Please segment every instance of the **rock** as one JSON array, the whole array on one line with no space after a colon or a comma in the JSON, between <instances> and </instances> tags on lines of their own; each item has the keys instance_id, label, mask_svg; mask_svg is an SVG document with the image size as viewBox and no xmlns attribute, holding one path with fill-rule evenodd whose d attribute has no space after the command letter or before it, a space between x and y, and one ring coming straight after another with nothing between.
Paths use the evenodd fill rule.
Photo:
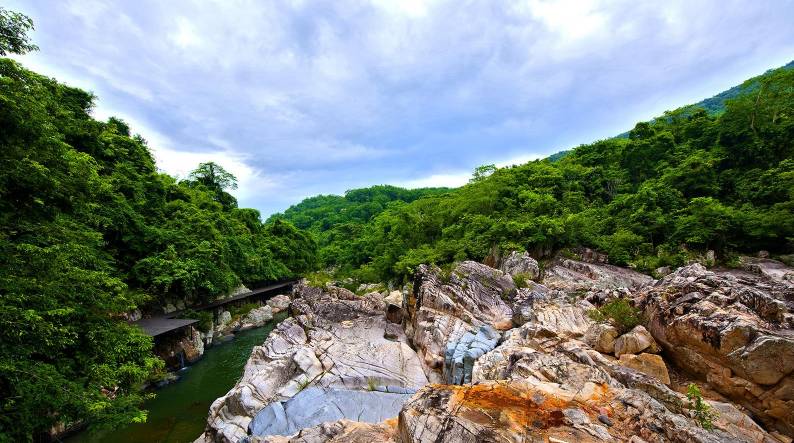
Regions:
<instances>
[{"instance_id":1,"label":"rock","mask_svg":"<svg viewBox=\"0 0 794 443\"><path fill-rule=\"evenodd\" d=\"M666 366L661 356L655 354L643 353L638 355L626 354L620 355L619 364L638 371L650 376L654 377L666 385L670 385L670 377Z\"/></svg>"},{"instance_id":2,"label":"rock","mask_svg":"<svg viewBox=\"0 0 794 443\"><path fill-rule=\"evenodd\" d=\"M260 327L264 325L268 322L273 318L272 310L271 306L268 305L251 310L248 314L247 313L241 323L253 325L253 327Z\"/></svg>"},{"instance_id":3,"label":"rock","mask_svg":"<svg viewBox=\"0 0 794 443\"><path fill-rule=\"evenodd\" d=\"M361 422L378 423L398 415L404 403L412 397L414 393L402 394L370 391L309 387L284 402L272 402L257 414L250 425L250 435L282 435L287 436L295 433L301 429L315 426L325 422L330 422L342 419L349 419Z\"/></svg>"},{"instance_id":4,"label":"rock","mask_svg":"<svg viewBox=\"0 0 794 443\"><path fill-rule=\"evenodd\" d=\"M618 337L615 341L614 346L615 357L619 357L623 354L636 354L647 350L647 352L658 353L659 349L651 334L645 327L639 325L634 327L631 331Z\"/></svg>"},{"instance_id":5,"label":"rock","mask_svg":"<svg viewBox=\"0 0 794 443\"><path fill-rule=\"evenodd\" d=\"M655 269L654 274L656 277L661 278L665 276L670 274L672 271L670 267L668 266L663 266Z\"/></svg>"},{"instance_id":6,"label":"rock","mask_svg":"<svg viewBox=\"0 0 794 443\"><path fill-rule=\"evenodd\" d=\"M538 262L534 259L526 252L520 253L516 251L512 251L503 261L500 270L506 274L513 276L522 275L529 279L534 280L540 276L540 271Z\"/></svg>"},{"instance_id":7,"label":"rock","mask_svg":"<svg viewBox=\"0 0 794 443\"><path fill-rule=\"evenodd\" d=\"M386 304L386 319L392 323L401 324L404 316L403 301L404 298L402 292L395 290L383 299Z\"/></svg>"},{"instance_id":8,"label":"rock","mask_svg":"<svg viewBox=\"0 0 794 443\"><path fill-rule=\"evenodd\" d=\"M275 314L282 311L288 309L291 301L288 295L279 294L267 300L266 304L272 309L272 313Z\"/></svg>"},{"instance_id":9,"label":"rock","mask_svg":"<svg viewBox=\"0 0 794 443\"><path fill-rule=\"evenodd\" d=\"M231 322L232 316L231 318L231 313L228 311L223 311L218 317L216 324L216 331L220 331L224 330L227 325Z\"/></svg>"},{"instance_id":10,"label":"rock","mask_svg":"<svg viewBox=\"0 0 794 443\"><path fill-rule=\"evenodd\" d=\"M466 261L461 263L446 276L437 267L420 266L416 275L414 290L408 309L411 317L406 328L423 361L428 368L437 370L436 377L440 375L448 342L458 342L468 331L474 335L480 326L487 325L497 330L505 330L511 328L513 312L508 303L517 293L513 280L500 271L473 261Z\"/></svg>"},{"instance_id":11,"label":"rock","mask_svg":"<svg viewBox=\"0 0 794 443\"><path fill-rule=\"evenodd\" d=\"M389 322L397 324L401 324L404 316L404 312L402 308L392 304L388 304L386 310L386 318Z\"/></svg>"},{"instance_id":12,"label":"rock","mask_svg":"<svg viewBox=\"0 0 794 443\"><path fill-rule=\"evenodd\" d=\"M618 336L618 331L614 326L602 323L598 323L591 326L585 334L584 341L598 351L607 354L612 354L615 350L615 342Z\"/></svg>"},{"instance_id":13,"label":"rock","mask_svg":"<svg viewBox=\"0 0 794 443\"><path fill-rule=\"evenodd\" d=\"M384 338L394 341L398 340L402 333L402 329L398 325L394 324L387 324L384 329Z\"/></svg>"},{"instance_id":14,"label":"rock","mask_svg":"<svg viewBox=\"0 0 794 443\"><path fill-rule=\"evenodd\" d=\"M402 308L404 299L402 291L396 290L390 292L384 299L384 303L394 305Z\"/></svg>"},{"instance_id":15,"label":"rock","mask_svg":"<svg viewBox=\"0 0 794 443\"><path fill-rule=\"evenodd\" d=\"M526 383L514 381L510 382L487 382L473 386L429 385L423 388L403 407L399 417L399 441L407 443L482 442L598 442L621 441L632 435L645 436L649 441L682 442L707 442L736 441L736 437L720 429L709 432L699 427L693 420L672 412L643 392L590 383L580 390L569 390L555 383ZM760 441L771 442L763 434Z\"/></svg>"},{"instance_id":16,"label":"rock","mask_svg":"<svg viewBox=\"0 0 794 443\"><path fill-rule=\"evenodd\" d=\"M326 422L310 428L303 429L298 433L290 437L277 436L249 437L241 443L396 443L396 421L392 420L377 424L365 423L343 419L332 422ZM195 443L206 443L202 440Z\"/></svg>"},{"instance_id":17,"label":"rock","mask_svg":"<svg viewBox=\"0 0 794 443\"><path fill-rule=\"evenodd\" d=\"M205 440L221 442L237 442L247 436L250 422L257 414L269 405L279 402L285 404L308 389L369 391L370 387L380 385L416 389L427 383L419 356L407 345L405 335L400 332L395 342L384 338L384 330L389 324L384 317L384 302L379 294L358 296L340 288L315 288L296 284L291 305L293 316L281 322L267 338L262 346L255 347L246 365L242 378L226 395L216 400L210 409ZM286 420L291 420L290 411L298 411L285 406ZM301 422L296 417L294 423Z\"/></svg>"},{"instance_id":18,"label":"rock","mask_svg":"<svg viewBox=\"0 0 794 443\"><path fill-rule=\"evenodd\" d=\"M637 295L635 303L644 309L646 317L650 320L648 329L664 349L666 357L681 369L707 381L712 388L729 399L746 408L768 428L789 435L794 435L794 339L791 333L792 323L792 288L774 276L782 274L778 264L774 265L778 273L752 273L740 270L712 272L697 263L679 269Z\"/></svg>"},{"instance_id":19,"label":"rock","mask_svg":"<svg viewBox=\"0 0 794 443\"><path fill-rule=\"evenodd\" d=\"M471 382L472 371L475 360L495 347L500 335L494 329L487 325L482 325L477 334L467 333L458 339L453 341L448 342L445 353L443 376L447 384L462 384Z\"/></svg>"},{"instance_id":20,"label":"rock","mask_svg":"<svg viewBox=\"0 0 794 443\"><path fill-rule=\"evenodd\" d=\"M177 309L175 305L171 303L167 303L163 309L163 311L166 315L167 314L177 311Z\"/></svg>"},{"instance_id":21,"label":"rock","mask_svg":"<svg viewBox=\"0 0 794 443\"><path fill-rule=\"evenodd\" d=\"M611 265L596 263L590 263L559 257L546 266L543 284L550 289L563 291L567 293L573 293L608 289L613 290L625 288L632 291L639 289L653 282L651 277L632 270Z\"/></svg>"}]
</instances>

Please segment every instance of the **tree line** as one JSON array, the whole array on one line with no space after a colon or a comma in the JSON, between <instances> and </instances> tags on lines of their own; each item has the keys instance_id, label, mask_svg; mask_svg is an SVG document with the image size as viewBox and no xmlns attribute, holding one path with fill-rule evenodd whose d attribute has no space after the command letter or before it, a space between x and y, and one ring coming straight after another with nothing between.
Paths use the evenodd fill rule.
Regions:
<instances>
[{"instance_id":1,"label":"tree line","mask_svg":"<svg viewBox=\"0 0 794 443\"><path fill-rule=\"evenodd\" d=\"M793 252L794 244L794 63L751 79L714 100L706 101L708 108L697 105L674 110L650 122L639 123L626 135L583 145L556 157L507 168L479 167L469 184L454 190L436 190L411 201L399 198L377 205L378 211L335 210L340 204L353 205L350 195L379 196L378 187L352 191L343 197L326 196L310 199L287 210L282 216L312 231L319 238L321 263L341 275L368 281L408 278L419 263L444 264L466 259L481 260L492 254L519 248L542 258L564 248L585 246L608 252L611 263L632 266L647 273L660 266L679 266L710 249L716 252L718 259L729 264L737 253L765 250L780 254Z\"/></svg>"}]
</instances>

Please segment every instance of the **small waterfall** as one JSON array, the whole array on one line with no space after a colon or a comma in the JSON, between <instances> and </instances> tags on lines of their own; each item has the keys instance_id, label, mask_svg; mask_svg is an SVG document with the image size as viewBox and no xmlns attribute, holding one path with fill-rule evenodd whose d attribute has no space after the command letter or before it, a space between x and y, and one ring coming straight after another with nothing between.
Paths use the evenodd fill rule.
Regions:
<instances>
[{"instance_id":1,"label":"small waterfall","mask_svg":"<svg viewBox=\"0 0 794 443\"><path fill-rule=\"evenodd\" d=\"M181 351L179 354L180 360L180 364L179 369L181 369L185 367L185 355L184 351Z\"/></svg>"}]
</instances>

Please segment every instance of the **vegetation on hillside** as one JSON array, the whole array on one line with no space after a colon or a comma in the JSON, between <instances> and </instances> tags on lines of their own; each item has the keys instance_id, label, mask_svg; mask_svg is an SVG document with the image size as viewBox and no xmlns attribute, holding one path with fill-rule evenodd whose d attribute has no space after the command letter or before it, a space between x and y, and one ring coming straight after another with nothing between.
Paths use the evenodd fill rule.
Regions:
<instances>
[{"instance_id":1,"label":"vegetation on hillside","mask_svg":"<svg viewBox=\"0 0 794 443\"><path fill-rule=\"evenodd\" d=\"M478 175L467 185L448 192L426 196L409 203L393 205L363 224L357 222L350 235L325 238L322 243L325 252L332 251L340 270L366 281L408 277L419 263L442 263L466 259L481 260L496 250L526 249L539 258L566 246L587 246L608 252L611 263L633 266L646 271L665 265L681 265L694 254L714 249L723 260L736 251L750 252L765 249L776 253L791 252L794 241L794 69L780 68L748 81L744 92L725 102L725 111L717 114L689 107L666 113L661 119L637 124L627 138L614 138L580 146L561 159L537 161ZM309 213L302 204L289 209L290 220L300 220L306 226L322 226L326 233L345 228L346 214L323 206L324 200L314 200Z\"/></svg>"},{"instance_id":2,"label":"vegetation on hillside","mask_svg":"<svg viewBox=\"0 0 794 443\"><path fill-rule=\"evenodd\" d=\"M300 203L291 207L283 213L272 216L269 221L287 220L299 228L305 229L314 234L319 246L319 264L324 268L335 268L344 272L353 271L351 264L362 260L367 252L356 249L355 244L364 231L366 225L385 210L394 209L423 197L442 195L450 190L446 188L435 188L407 189L386 185L379 185L372 187L347 191L344 196L330 195L321 195L305 199Z\"/></svg>"},{"instance_id":3,"label":"vegetation on hillside","mask_svg":"<svg viewBox=\"0 0 794 443\"><path fill-rule=\"evenodd\" d=\"M282 220L263 224L256 210L238 208L235 198L225 191L234 186L234 178L215 163L203 164L185 181L158 172L146 142L120 120L96 121L90 115L95 97L88 93L27 70L5 57L0 60L0 324L0 441L31 441L58 424L81 422L108 426L146 419L139 407L143 398L137 387L163 364L151 354L152 340L124 321L121 314L148 303L156 305L166 298L200 302L227 293L239 284L297 276L315 266L316 245L309 234ZM24 33L32 27L27 17L0 9L0 53L34 50Z\"/></svg>"}]
</instances>

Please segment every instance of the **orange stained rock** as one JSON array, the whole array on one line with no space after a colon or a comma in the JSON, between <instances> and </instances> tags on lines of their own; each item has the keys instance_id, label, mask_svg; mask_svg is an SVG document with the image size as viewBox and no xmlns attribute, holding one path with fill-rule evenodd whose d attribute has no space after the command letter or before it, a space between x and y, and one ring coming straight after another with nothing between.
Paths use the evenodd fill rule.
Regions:
<instances>
[{"instance_id":1,"label":"orange stained rock","mask_svg":"<svg viewBox=\"0 0 794 443\"><path fill-rule=\"evenodd\" d=\"M563 410L570 408L579 408L592 417L597 416L599 407L607 403L610 396L606 385L596 386L590 398L582 401L558 397L526 385L519 385L504 383L495 383L469 386L448 386L447 388L453 391L450 407L458 409L458 413L468 419L481 424L500 424L518 428L548 429L565 425Z\"/></svg>"}]
</instances>

